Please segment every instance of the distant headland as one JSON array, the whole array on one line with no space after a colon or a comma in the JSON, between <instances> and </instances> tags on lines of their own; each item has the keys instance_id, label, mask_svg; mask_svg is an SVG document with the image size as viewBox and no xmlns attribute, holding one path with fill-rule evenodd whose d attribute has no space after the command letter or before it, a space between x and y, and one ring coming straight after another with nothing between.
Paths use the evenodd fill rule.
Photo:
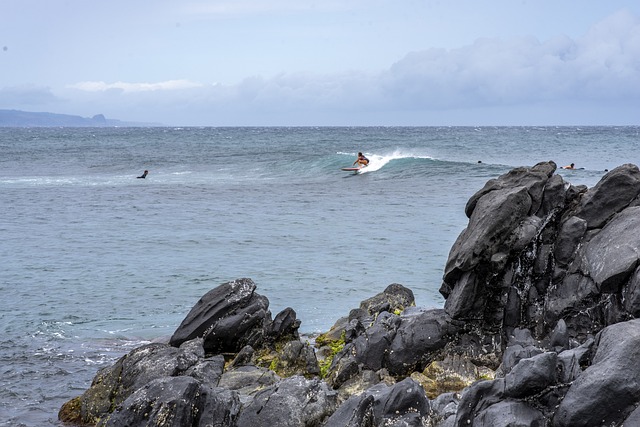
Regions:
<instances>
[{"instance_id":1,"label":"distant headland","mask_svg":"<svg viewBox=\"0 0 640 427\"><path fill-rule=\"evenodd\" d=\"M83 117L74 115L60 114L45 112L30 112L15 110L4 110L0 109L0 127L134 127L161 126L161 124L153 123L128 122L114 119L108 119L102 114L98 114L91 117Z\"/></svg>"}]
</instances>

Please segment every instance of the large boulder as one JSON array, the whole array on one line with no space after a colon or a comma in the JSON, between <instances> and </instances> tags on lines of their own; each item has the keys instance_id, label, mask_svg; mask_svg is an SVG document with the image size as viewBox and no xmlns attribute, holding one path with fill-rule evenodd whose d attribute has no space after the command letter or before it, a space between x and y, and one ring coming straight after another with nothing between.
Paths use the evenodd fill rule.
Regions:
<instances>
[{"instance_id":1,"label":"large boulder","mask_svg":"<svg viewBox=\"0 0 640 427\"><path fill-rule=\"evenodd\" d=\"M572 427L602 425L619 425L640 404L640 318L607 327L597 335L595 354L590 365L572 383L558 409L554 418L554 425L558 427Z\"/></svg>"},{"instance_id":2,"label":"large boulder","mask_svg":"<svg viewBox=\"0 0 640 427\"><path fill-rule=\"evenodd\" d=\"M363 393L348 399L325 423L323 427L338 427L351 426L355 427L394 426L422 426L424 421L430 415L430 402L420 384L409 378L391 386L381 383L372 387Z\"/></svg>"},{"instance_id":3,"label":"large boulder","mask_svg":"<svg viewBox=\"0 0 640 427\"><path fill-rule=\"evenodd\" d=\"M640 171L636 165L626 164L612 170L605 175L602 180L586 193L582 199L580 205L575 214L586 221L589 229L600 228L614 215L628 206L640 193Z\"/></svg>"},{"instance_id":4,"label":"large boulder","mask_svg":"<svg viewBox=\"0 0 640 427\"><path fill-rule=\"evenodd\" d=\"M337 407L337 393L329 388L325 383L317 379L309 380L299 376L284 379L275 385L257 393L253 400L243 408L238 418L237 425L242 426L298 427L303 426L318 426L334 412Z\"/></svg>"},{"instance_id":5,"label":"large boulder","mask_svg":"<svg viewBox=\"0 0 640 427\"><path fill-rule=\"evenodd\" d=\"M111 412L133 394L152 381L162 378L183 375L188 371L193 369L204 359L204 351L202 347L202 338L186 342L178 349L165 344L155 343L145 345L133 350L111 366L101 369L95 377L89 389L80 396L64 405L61 410L59 416L61 420L78 423L93 424Z\"/></svg>"},{"instance_id":6,"label":"large boulder","mask_svg":"<svg viewBox=\"0 0 640 427\"><path fill-rule=\"evenodd\" d=\"M630 232L630 230L640 230L640 207L630 207L615 215L584 247L581 269L584 275L592 278L601 291L606 293L619 292L622 284L626 283L638 265L640 257L640 235Z\"/></svg>"},{"instance_id":7,"label":"large boulder","mask_svg":"<svg viewBox=\"0 0 640 427\"><path fill-rule=\"evenodd\" d=\"M173 346L178 346L188 340L198 337L204 338L204 349L211 353L237 352L246 345L254 346L263 339L263 327L268 316L268 307L269 303L267 298L255 293L256 285L251 279L238 279L219 286L205 294L191 310L172 336L169 343Z\"/></svg>"},{"instance_id":8,"label":"large boulder","mask_svg":"<svg viewBox=\"0 0 640 427\"><path fill-rule=\"evenodd\" d=\"M98 425L106 427L137 426L149 425L206 427L215 425L221 427L235 427L240 405L237 394L223 389L214 389L204 386L194 378L186 376L164 377L153 380L139 389L118 406L110 416Z\"/></svg>"}]
</instances>

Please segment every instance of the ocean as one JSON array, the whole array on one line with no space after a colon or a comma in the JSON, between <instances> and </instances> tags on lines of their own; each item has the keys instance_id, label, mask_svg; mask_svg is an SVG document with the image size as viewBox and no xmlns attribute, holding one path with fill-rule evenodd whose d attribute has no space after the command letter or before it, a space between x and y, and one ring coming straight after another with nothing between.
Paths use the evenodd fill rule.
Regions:
<instances>
[{"instance_id":1,"label":"ocean","mask_svg":"<svg viewBox=\"0 0 640 427\"><path fill-rule=\"evenodd\" d=\"M300 333L309 335L328 330L338 318L395 282L411 288L420 307L442 307L444 300L438 291L449 249L468 221L464 214L465 203L486 181L515 168L553 159L560 166L571 163L582 169L558 171L571 184L594 186L607 171L624 163L640 164L640 126L623 127L431 127L170 128L0 128L0 318L0 426L58 426L57 412L63 403L85 391L98 370L134 348L152 340L170 336L200 296L226 281L247 277L257 283L257 292L269 298L272 315L291 306L301 321ZM360 150L372 161L364 173L354 174L339 170L352 164ZM148 169L146 180L135 178Z\"/></svg>"}]
</instances>

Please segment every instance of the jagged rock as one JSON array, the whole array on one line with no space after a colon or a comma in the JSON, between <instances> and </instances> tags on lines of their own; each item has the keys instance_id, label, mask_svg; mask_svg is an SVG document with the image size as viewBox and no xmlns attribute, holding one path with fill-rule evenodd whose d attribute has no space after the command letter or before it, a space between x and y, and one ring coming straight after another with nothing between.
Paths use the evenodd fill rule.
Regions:
<instances>
[{"instance_id":1,"label":"jagged rock","mask_svg":"<svg viewBox=\"0 0 640 427\"><path fill-rule=\"evenodd\" d=\"M298 341L290 341L286 343L280 352L275 354L272 358L269 367L282 377L288 377L296 375L301 375L308 378L320 375L320 370L317 358L313 349L309 344Z\"/></svg>"},{"instance_id":2,"label":"jagged rock","mask_svg":"<svg viewBox=\"0 0 640 427\"><path fill-rule=\"evenodd\" d=\"M587 221L588 229L600 228L615 214L621 211L631 203L640 193L640 171L636 165L629 164L625 164L614 169L607 173L592 189L588 190L582 199L580 206L575 215Z\"/></svg>"},{"instance_id":3,"label":"jagged rock","mask_svg":"<svg viewBox=\"0 0 640 427\"><path fill-rule=\"evenodd\" d=\"M388 385L394 384L396 380L389 380L388 374L386 374L384 369L377 372L365 369L360 371L342 384L338 390L340 400L344 401L355 395L359 395L375 385L383 381Z\"/></svg>"},{"instance_id":4,"label":"jagged rock","mask_svg":"<svg viewBox=\"0 0 640 427\"><path fill-rule=\"evenodd\" d=\"M204 386L194 378L186 376L158 378L150 382L127 398L105 421L101 422L98 426L111 427L146 425L190 426L203 427L209 426L233 427L239 410L239 400L236 394L223 389L214 389Z\"/></svg>"},{"instance_id":5,"label":"jagged rock","mask_svg":"<svg viewBox=\"0 0 640 427\"><path fill-rule=\"evenodd\" d=\"M361 427L368 426L423 426L422 420L428 417L430 412L430 406L429 401L421 386L412 379L408 378L398 383L390 386L383 383L375 385L360 395L354 396L341 405L327 421L324 427L355 426Z\"/></svg>"},{"instance_id":6,"label":"jagged rock","mask_svg":"<svg viewBox=\"0 0 640 427\"><path fill-rule=\"evenodd\" d=\"M253 365L253 359L255 354L255 350L250 345L246 345L240 350L229 364L228 367L230 369L236 368L242 366Z\"/></svg>"},{"instance_id":7,"label":"jagged rock","mask_svg":"<svg viewBox=\"0 0 640 427\"><path fill-rule=\"evenodd\" d=\"M502 362L498 370L497 375L503 377L511 371L520 361L520 360L530 358L543 352L538 346L536 342L531 335L531 332L527 329L515 328L509 337L506 348L503 353Z\"/></svg>"},{"instance_id":8,"label":"jagged rock","mask_svg":"<svg viewBox=\"0 0 640 427\"><path fill-rule=\"evenodd\" d=\"M497 403L480 412L473 420L471 424L475 427L502 427L525 426L544 426L546 422L546 418L543 413L524 402L509 400L504 400Z\"/></svg>"},{"instance_id":9,"label":"jagged rock","mask_svg":"<svg viewBox=\"0 0 640 427\"><path fill-rule=\"evenodd\" d=\"M575 380L568 390L554 417L554 425L558 427L570 427L604 425L618 425L640 404L640 318L616 324L603 329L596 338L596 350L591 364Z\"/></svg>"},{"instance_id":10,"label":"jagged rock","mask_svg":"<svg viewBox=\"0 0 640 427\"><path fill-rule=\"evenodd\" d=\"M451 426L454 426L455 416L457 412L459 403L459 395L456 393L449 392L447 393L442 393L434 399L430 400L431 412L431 418L433 422L435 422L438 427L444 427L445 420L451 419Z\"/></svg>"},{"instance_id":11,"label":"jagged rock","mask_svg":"<svg viewBox=\"0 0 640 427\"><path fill-rule=\"evenodd\" d=\"M406 309L415 305L415 299L412 291L400 284L391 284L382 292L361 302L359 308L352 310L347 317L340 318L329 331L317 337L316 340L319 346L345 338L347 342L352 341L364 331L363 324L372 323L379 314L383 312L393 313L399 315Z\"/></svg>"},{"instance_id":12,"label":"jagged rock","mask_svg":"<svg viewBox=\"0 0 640 427\"><path fill-rule=\"evenodd\" d=\"M558 356L558 381L564 383L570 383L576 379L582 372L582 366L587 365L591 358L591 353L595 340L591 338L578 347L561 352Z\"/></svg>"},{"instance_id":13,"label":"jagged rock","mask_svg":"<svg viewBox=\"0 0 640 427\"><path fill-rule=\"evenodd\" d=\"M326 422L323 427L375 427L378 425L375 420L373 408L375 401L373 395L358 395L349 399L336 410Z\"/></svg>"},{"instance_id":14,"label":"jagged rock","mask_svg":"<svg viewBox=\"0 0 640 427\"><path fill-rule=\"evenodd\" d=\"M363 331L353 342L353 351L356 362L365 369L376 371L385 367L384 361L388 353L397 330L401 322L401 317L383 311L376 319L373 325Z\"/></svg>"},{"instance_id":15,"label":"jagged rock","mask_svg":"<svg viewBox=\"0 0 640 427\"><path fill-rule=\"evenodd\" d=\"M259 367L252 365L247 365L231 369L223 373L221 377L218 386L226 389L236 391L245 396L251 396L277 383L281 379L274 372L268 369Z\"/></svg>"},{"instance_id":16,"label":"jagged rock","mask_svg":"<svg viewBox=\"0 0 640 427\"><path fill-rule=\"evenodd\" d=\"M288 307L276 315L273 321L267 322L264 328L265 339L271 344L277 340L288 339L286 340L299 339L298 329L301 323L293 309Z\"/></svg>"},{"instance_id":17,"label":"jagged rock","mask_svg":"<svg viewBox=\"0 0 640 427\"><path fill-rule=\"evenodd\" d=\"M494 375L488 368L481 369L474 365L468 358L455 354L453 355L448 355L442 360L434 361L425 368L422 374L413 373L412 377L422 385L428 397L432 399L444 393L459 392L473 383L481 379L492 379Z\"/></svg>"},{"instance_id":18,"label":"jagged rock","mask_svg":"<svg viewBox=\"0 0 640 427\"><path fill-rule=\"evenodd\" d=\"M487 182L484 187L471 197L465 208L465 213L470 219L479 200L488 193L506 188L524 187L530 194L533 201L534 208L532 214L537 211L542 202L542 198L546 181L550 178L557 168L556 163L551 162L542 162L530 168L522 167L514 169L496 179L492 179Z\"/></svg>"},{"instance_id":19,"label":"jagged rock","mask_svg":"<svg viewBox=\"0 0 640 427\"><path fill-rule=\"evenodd\" d=\"M530 209L532 201L526 187L517 187L513 188L504 188L486 193L478 201L470 218L469 225L461 234L451 250L445 270L445 282L450 283L466 272L470 271L482 261L490 260L492 256L500 251L502 243L509 237L511 232L524 220ZM471 315L461 310L455 310L453 304L449 303L451 307L447 313L455 318ZM481 293L476 291L471 297L482 297Z\"/></svg>"},{"instance_id":20,"label":"jagged rock","mask_svg":"<svg viewBox=\"0 0 640 427\"><path fill-rule=\"evenodd\" d=\"M400 284L395 283L388 286L383 292L361 302L359 308L364 311L370 316L374 316L385 311L390 313L399 314L407 308L415 305L415 300L413 292L409 289Z\"/></svg>"},{"instance_id":21,"label":"jagged rock","mask_svg":"<svg viewBox=\"0 0 640 427\"><path fill-rule=\"evenodd\" d=\"M557 380L556 374L557 354L554 352L546 352L526 359L522 359L505 377L505 387L504 391L505 395L515 398L521 398L534 395L555 384Z\"/></svg>"},{"instance_id":22,"label":"jagged rock","mask_svg":"<svg viewBox=\"0 0 640 427\"><path fill-rule=\"evenodd\" d=\"M77 420L87 424L92 424L113 411L115 407L125 401L129 396L155 379L180 375L184 374L187 370L201 361L204 356L201 338L184 343L179 349L165 344L155 343L139 347L121 358L112 366L100 370L94 379L91 386L79 399L71 412L69 406L63 407L64 417L68 419Z\"/></svg>"},{"instance_id":23,"label":"jagged rock","mask_svg":"<svg viewBox=\"0 0 640 427\"><path fill-rule=\"evenodd\" d=\"M388 355L388 362L386 367L392 375L406 375L415 370L421 371L435 357L434 353L441 349L449 342L450 336L457 332L457 327L448 322L444 310L439 309L429 310L414 309L406 310L401 317L401 322L392 341Z\"/></svg>"},{"instance_id":24,"label":"jagged rock","mask_svg":"<svg viewBox=\"0 0 640 427\"><path fill-rule=\"evenodd\" d=\"M224 357L221 355L217 355L199 362L187 369L184 373L184 375L193 377L199 381L204 385L214 388L217 387L224 370Z\"/></svg>"},{"instance_id":25,"label":"jagged rock","mask_svg":"<svg viewBox=\"0 0 640 427\"><path fill-rule=\"evenodd\" d=\"M584 274L592 278L602 293L619 292L621 286L626 282L637 267L640 256L640 237L630 230L640 230L640 207L631 207L617 214L584 247L584 256L581 267Z\"/></svg>"},{"instance_id":26,"label":"jagged rock","mask_svg":"<svg viewBox=\"0 0 640 427\"><path fill-rule=\"evenodd\" d=\"M621 425L624 426L640 426L640 406L639 406L625 419Z\"/></svg>"},{"instance_id":27,"label":"jagged rock","mask_svg":"<svg viewBox=\"0 0 640 427\"><path fill-rule=\"evenodd\" d=\"M638 267L633 274L627 285L623 287L622 297L624 308L631 316L636 317L640 317L640 267Z\"/></svg>"},{"instance_id":28,"label":"jagged rock","mask_svg":"<svg viewBox=\"0 0 640 427\"><path fill-rule=\"evenodd\" d=\"M554 349L559 352L568 349L570 344L570 341L566 323L563 318L557 322L556 326L548 336L548 346Z\"/></svg>"},{"instance_id":29,"label":"jagged rock","mask_svg":"<svg viewBox=\"0 0 640 427\"><path fill-rule=\"evenodd\" d=\"M554 257L559 265L566 267L573 258L575 254L576 250L587 230L587 224L586 220L573 216L566 220L562 225L556 240Z\"/></svg>"},{"instance_id":30,"label":"jagged rock","mask_svg":"<svg viewBox=\"0 0 640 427\"><path fill-rule=\"evenodd\" d=\"M263 337L263 328L268 311L268 298L255 293L256 285L251 279L238 279L221 285L205 294L192 309L176 330L170 340L170 345L178 346L185 341L198 337L203 337L205 350L214 354L228 352L235 353L246 345L256 345Z\"/></svg>"},{"instance_id":31,"label":"jagged rock","mask_svg":"<svg viewBox=\"0 0 640 427\"><path fill-rule=\"evenodd\" d=\"M280 381L276 384L258 393L250 403L242 409L237 422L239 426L260 426L281 427L318 426L337 409L337 393L328 388L326 384L318 379L308 380L300 376L294 376Z\"/></svg>"}]
</instances>

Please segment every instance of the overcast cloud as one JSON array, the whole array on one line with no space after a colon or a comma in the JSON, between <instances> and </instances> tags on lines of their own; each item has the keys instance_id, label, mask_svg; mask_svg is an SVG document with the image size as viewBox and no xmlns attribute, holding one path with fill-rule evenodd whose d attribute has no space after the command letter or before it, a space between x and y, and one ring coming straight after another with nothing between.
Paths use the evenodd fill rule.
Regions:
<instances>
[{"instance_id":1,"label":"overcast cloud","mask_svg":"<svg viewBox=\"0 0 640 427\"><path fill-rule=\"evenodd\" d=\"M328 2L313 8L313 3L281 1L191 2L178 9L169 2L135 2L129 15L122 16L103 5L92 8L80 2L71 2L73 9L45 7L51 15L27 10L47 1L10 1L10 11L32 29L41 24L45 33L39 38L14 24L0 31L0 108L55 112L90 116L101 113L110 118L175 125L422 125L640 124L640 7L630 2L612 1L605 7L594 1L563 2L562 10L545 1L513 4L495 1L502 9L482 8L490 3L454 1L446 7L437 2L371 2L369 11L362 2ZM67 17L71 28L53 26L56 14L65 13L97 23L95 29ZM449 20L457 31L432 33ZM467 14L475 14L476 22L487 18L493 26L466 21ZM12 28L26 39L12 42ZM97 14L107 19L108 25L98 19ZM584 13L593 2L594 10Z\"/></svg>"}]
</instances>

